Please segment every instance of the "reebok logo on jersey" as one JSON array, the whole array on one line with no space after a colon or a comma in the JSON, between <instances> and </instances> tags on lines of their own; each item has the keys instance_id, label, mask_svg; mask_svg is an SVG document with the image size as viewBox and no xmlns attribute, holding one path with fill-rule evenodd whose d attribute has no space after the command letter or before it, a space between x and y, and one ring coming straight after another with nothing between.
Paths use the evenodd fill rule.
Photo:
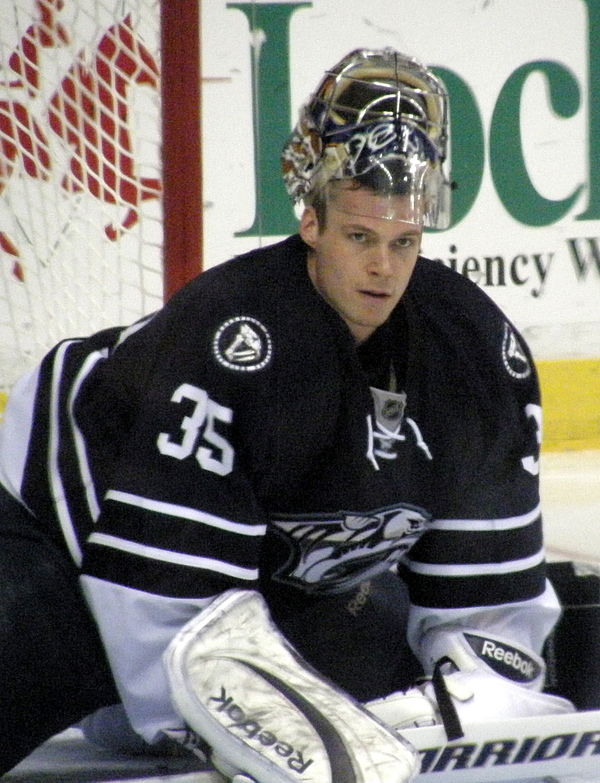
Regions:
<instances>
[{"instance_id":1,"label":"reebok logo on jersey","mask_svg":"<svg viewBox=\"0 0 600 783\"><path fill-rule=\"evenodd\" d=\"M221 692L219 696L208 697L210 702L216 702L215 711L230 719L231 723L226 727L230 730L237 730L243 738L254 742L265 748L272 749L274 753L287 759L287 765L292 771L303 774L309 766L313 763L312 759L305 759L302 751L297 749L291 744L282 740L272 731L266 728L257 717L249 714L237 704L231 696L227 694L225 687L221 685Z\"/></svg>"},{"instance_id":2,"label":"reebok logo on jersey","mask_svg":"<svg viewBox=\"0 0 600 783\"><path fill-rule=\"evenodd\" d=\"M535 660L525 653L505 643L500 643L496 640L471 634L465 633L464 637L477 656L498 674L514 681L523 683L535 680L541 674L541 667Z\"/></svg>"},{"instance_id":3,"label":"reebok logo on jersey","mask_svg":"<svg viewBox=\"0 0 600 783\"><path fill-rule=\"evenodd\" d=\"M228 369L245 372L253 372L265 368L271 361L273 349L270 335L266 327L255 318L246 316L237 316L227 320L219 327L213 339L213 352L215 357L220 364Z\"/></svg>"},{"instance_id":4,"label":"reebok logo on jersey","mask_svg":"<svg viewBox=\"0 0 600 783\"><path fill-rule=\"evenodd\" d=\"M370 580L361 583L357 592L354 596L346 605L346 610L356 618L368 602L368 598L372 591L372 583Z\"/></svg>"}]
</instances>

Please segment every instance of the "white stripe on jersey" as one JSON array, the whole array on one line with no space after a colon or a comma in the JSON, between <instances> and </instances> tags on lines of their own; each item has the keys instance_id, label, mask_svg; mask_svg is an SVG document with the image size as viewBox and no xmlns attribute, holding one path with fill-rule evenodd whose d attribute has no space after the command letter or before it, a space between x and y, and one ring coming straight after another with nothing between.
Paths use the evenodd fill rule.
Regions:
<instances>
[{"instance_id":1,"label":"white stripe on jersey","mask_svg":"<svg viewBox=\"0 0 600 783\"><path fill-rule=\"evenodd\" d=\"M76 423L73 413L75 399L83 382L91 372L99 361L106 359L109 354L108 348L89 354L74 381L73 386L69 395L68 404L69 420L71 424L79 468L82 479L82 484L85 488L85 495L91 518L96 521L100 513L100 507L97 497L85 445L85 441L79 428Z\"/></svg>"},{"instance_id":2,"label":"white stripe on jersey","mask_svg":"<svg viewBox=\"0 0 600 783\"><path fill-rule=\"evenodd\" d=\"M48 474L57 515L69 550L77 565L80 566L82 561L82 554L68 506L58 464L59 444L60 437L59 392L65 355L69 346L82 341L78 340L70 340L61 344L57 349L53 364L53 373L51 385L48 442Z\"/></svg>"},{"instance_id":3,"label":"white stripe on jersey","mask_svg":"<svg viewBox=\"0 0 600 783\"><path fill-rule=\"evenodd\" d=\"M445 577L462 576L496 575L513 573L529 569L539 565L544 561L544 552L540 551L534 555L524 558L497 563L455 564L435 564L406 560L405 564L411 572L423 574L429 576L441 576Z\"/></svg>"},{"instance_id":4,"label":"white stripe on jersey","mask_svg":"<svg viewBox=\"0 0 600 783\"><path fill-rule=\"evenodd\" d=\"M93 532L88 539L88 543L104 546L146 558L194 568L212 571L239 579L253 581L258 580L258 569L245 568L214 559L200 556L189 555L142 544L107 534Z\"/></svg>"},{"instance_id":5,"label":"white stripe on jersey","mask_svg":"<svg viewBox=\"0 0 600 783\"><path fill-rule=\"evenodd\" d=\"M84 575L81 579L82 589L97 621L117 684L124 700L129 718L134 728L150 742L155 741L161 728L183 726L171 702L162 656L176 632L213 601L213 597L194 599L181 599L151 594Z\"/></svg>"},{"instance_id":6,"label":"white stripe on jersey","mask_svg":"<svg viewBox=\"0 0 600 783\"><path fill-rule=\"evenodd\" d=\"M135 322L121 331L118 339L114 346L114 350L118 347L129 337L144 327L155 317L156 313L152 313Z\"/></svg>"},{"instance_id":7,"label":"white stripe on jersey","mask_svg":"<svg viewBox=\"0 0 600 783\"><path fill-rule=\"evenodd\" d=\"M541 514L541 506L539 505L531 511L525 514L506 518L492 519L437 519L428 524L427 529L448 531L452 530L467 531L493 531L514 529L524 527L538 519Z\"/></svg>"},{"instance_id":8,"label":"white stripe on jersey","mask_svg":"<svg viewBox=\"0 0 600 783\"><path fill-rule=\"evenodd\" d=\"M110 490L105 494L105 499L112 500L141 508L168 516L173 516L204 524L227 531L249 536L263 536L266 531L266 524L258 524L254 525L234 522L193 508L156 500L117 490Z\"/></svg>"}]
</instances>

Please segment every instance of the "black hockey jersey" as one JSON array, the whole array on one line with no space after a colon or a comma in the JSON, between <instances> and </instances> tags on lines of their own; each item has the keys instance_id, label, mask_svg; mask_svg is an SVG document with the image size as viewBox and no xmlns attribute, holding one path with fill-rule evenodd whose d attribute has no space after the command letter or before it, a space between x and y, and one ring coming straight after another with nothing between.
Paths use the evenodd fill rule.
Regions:
<instances>
[{"instance_id":1,"label":"black hockey jersey","mask_svg":"<svg viewBox=\"0 0 600 783\"><path fill-rule=\"evenodd\" d=\"M298 236L207 270L176 295L160 312L133 325L59 343L36 371L18 384L7 408L0 455L0 479L80 566L88 596L126 692L131 673L123 661L123 646L158 649L211 597L230 587L271 587L321 594L347 590L369 576L400 563L415 607L414 634L422 622L444 622L473 612L547 604L539 638L555 620L555 605L546 598L538 485L538 458L541 417L537 382L530 355L520 336L489 298L473 284L435 262L420 257L406 293L387 323L357 349L345 324L317 293L306 274L306 248ZM138 632L140 612L157 630L150 644L147 624ZM162 716L141 732L150 737L167 718ZM121 633L110 628L117 615Z\"/></svg>"}]
</instances>

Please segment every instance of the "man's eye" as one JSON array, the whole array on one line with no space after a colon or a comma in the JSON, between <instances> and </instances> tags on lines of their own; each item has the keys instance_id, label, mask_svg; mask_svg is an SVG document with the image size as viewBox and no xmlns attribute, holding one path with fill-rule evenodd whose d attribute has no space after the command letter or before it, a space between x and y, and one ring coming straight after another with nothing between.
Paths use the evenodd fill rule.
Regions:
<instances>
[{"instance_id":1,"label":"man's eye","mask_svg":"<svg viewBox=\"0 0 600 783\"><path fill-rule=\"evenodd\" d=\"M416 240L414 237L406 236L408 237L402 237L398 239L395 243L397 247L401 249L405 249L414 247Z\"/></svg>"},{"instance_id":2,"label":"man's eye","mask_svg":"<svg viewBox=\"0 0 600 783\"><path fill-rule=\"evenodd\" d=\"M365 243L368 238L367 234L364 232L352 232L347 236L353 241L359 243Z\"/></svg>"}]
</instances>

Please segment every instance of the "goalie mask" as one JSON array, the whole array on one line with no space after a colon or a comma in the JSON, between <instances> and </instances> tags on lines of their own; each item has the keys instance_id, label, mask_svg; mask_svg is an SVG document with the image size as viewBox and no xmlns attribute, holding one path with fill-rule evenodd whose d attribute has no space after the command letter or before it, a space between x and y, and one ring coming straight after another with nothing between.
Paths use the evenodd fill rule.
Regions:
<instances>
[{"instance_id":1,"label":"goalie mask","mask_svg":"<svg viewBox=\"0 0 600 783\"><path fill-rule=\"evenodd\" d=\"M315 92L301 110L299 121L282 150L282 170L286 188L293 202L310 204L317 198L326 196L328 183L343 180L353 180L357 187L365 187L388 199L389 207L375 216L393 220L406 220L408 199L410 220L416 224L445 229L449 223L450 184L444 171L447 148L448 119L447 94L442 82L418 61L387 48L382 50L355 49L327 72ZM396 217L395 196L404 196L401 214Z\"/></svg>"}]
</instances>

